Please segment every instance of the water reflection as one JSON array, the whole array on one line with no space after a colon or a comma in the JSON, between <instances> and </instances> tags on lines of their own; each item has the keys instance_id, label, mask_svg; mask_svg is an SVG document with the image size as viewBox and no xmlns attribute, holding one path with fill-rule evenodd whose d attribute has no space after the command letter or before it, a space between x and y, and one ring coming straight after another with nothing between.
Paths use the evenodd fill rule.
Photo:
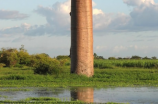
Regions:
<instances>
[{"instance_id":1,"label":"water reflection","mask_svg":"<svg viewBox=\"0 0 158 104\"><path fill-rule=\"evenodd\" d=\"M28 98L29 97L53 97L62 99L67 98L67 99L69 102L72 97L74 101L75 100L78 100L77 99L87 103L92 103L90 102L99 103L115 102L120 103L127 103L127 102L131 104L158 104L158 87L135 87L137 88L131 87L126 87L108 88L88 88L84 87L68 88L41 88L37 87L15 88L1 88L0 86L0 101L7 100L11 100L16 101ZM17 91L14 89L20 89L22 90ZM27 89L27 91L23 90L22 89Z\"/></svg>"},{"instance_id":2,"label":"water reflection","mask_svg":"<svg viewBox=\"0 0 158 104\"><path fill-rule=\"evenodd\" d=\"M92 88L74 88L76 89L72 89L71 92L71 96L72 100L78 100L88 103L93 103L94 101L94 89Z\"/></svg>"}]
</instances>

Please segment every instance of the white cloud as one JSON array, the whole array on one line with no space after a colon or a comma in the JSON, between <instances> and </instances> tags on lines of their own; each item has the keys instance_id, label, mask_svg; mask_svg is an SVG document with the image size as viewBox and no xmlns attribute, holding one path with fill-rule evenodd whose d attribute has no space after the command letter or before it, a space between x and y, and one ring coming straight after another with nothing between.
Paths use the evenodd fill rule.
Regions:
<instances>
[{"instance_id":1,"label":"white cloud","mask_svg":"<svg viewBox=\"0 0 158 104\"><path fill-rule=\"evenodd\" d=\"M146 5L155 4L154 0L124 0L122 1L128 5L133 6L139 6L145 4Z\"/></svg>"},{"instance_id":2,"label":"white cloud","mask_svg":"<svg viewBox=\"0 0 158 104\"><path fill-rule=\"evenodd\" d=\"M128 5L135 6L129 15L122 13L116 13L118 14L110 13L106 13L101 10L102 9L97 8L93 8L93 22L94 32L104 32L102 33L111 32L122 32L149 31L157 31L158 25L158 5L152 0L122 0ZM39 36L47 34L48 35L69 35L70 33L70 15L69 15L71 7L70 4L70 0L65 1L67 2L59 2L54 4L50 7L38 6L38 8L33 11L37 13L40 15L46 18L47 23L42 25L36 25L32 26L28 25L25 24L26 27L18 26L10 28L2 29L0 31L0 35L12 33L13 34L22 33L29 36ZM93 1L93 7L96 5L95 1L94 3ZM17 11L15 14L19 14Z\"/></svg>"},{"instance_id":3,"label":"white cloud","mask_svg":"<svg viewBox=\"0 0 158 104\"><path fill-rule=\"evenodd\" d=\"M52 7L48 7L38 6L38 8L34 11L37 13L45 17L47 21L47 24L46 24L39 26L32 26L29 31L24 34L27 35L43 35L47 34L52 35L67 35L70 30L70 14L69 16L70 10L70 0L67 1L62 3L55 3Z\"/></svg>"},{"instance_id":4,"label":"white cloud","mask_svg":"<svg viewBox=\"0 0 158 104\"><path fill-rule=\"evenodd\" d=\"M6 37L11 36L21 35L25 33L25 32L29 30L30 26L30 25L26 23L22 23L24 24L21 24L21 26L9 27L2 29L0 29L0 36Z\"/></svg>"},{"instance_id":5,"label":"white cloud","mask_svg":"<svg viewBox=\"0 0 158 104\"><path fill-rule=\"evenodd\" d=\"M96 4L93 0L92 2L92 5L93 7L97 5Z\"/></svg>"},{"instance_id":6,"label":"white cloud","mask_svg":"<svg viewBox=\"0 0 158 104\"><path fill-rule=\"evenodd\" d=\"M134 6L133 9L129 15L123 14L125 13L109 14L105 13L98 9L96 10L96 14L98 13L98 15L96 15L92 16L94 17L94 31L99 30L99 31L108 32L119 32L126 31L124 32L143 31L157 31L158 27L158 4L155 3L154 0L123 0L127 5Z\"/></svg>"},{"instance_id":7,"label":"white cloud","mask_svg":"<svg viewBox=\"0 0 158 104\"><path fill-rule=\"evenodd\" d=\"M24 19L28 17L28 15L20 13L17 11L1 10L0 11L0 19L10 19L17 20Z\"/></svg>"},{"instance_id":8,"label":"white cloud","mask_svg":"<svg viewBox=\"0 0 158 104\"><path fill-rule=\"evenodd\" d=\"M157 30L158 26L158 13L157 15L158 9L158 5L151 5L145 6L147 5L143 5L135 7L133 11L130 13L131 19L131 24L129 24L137 27L138 28L144 29L143 28L146 30Z\"/></svg>"},{"instance_id":9,"label":"white cloud","mask_svg":"<svg viewBox=\"0 0 158 104\"><path fill-rule=\"evenodd\" d=\"M104 14L104 12L100 9L93 9L93 15Z\"/></svg>"}]
</instances>

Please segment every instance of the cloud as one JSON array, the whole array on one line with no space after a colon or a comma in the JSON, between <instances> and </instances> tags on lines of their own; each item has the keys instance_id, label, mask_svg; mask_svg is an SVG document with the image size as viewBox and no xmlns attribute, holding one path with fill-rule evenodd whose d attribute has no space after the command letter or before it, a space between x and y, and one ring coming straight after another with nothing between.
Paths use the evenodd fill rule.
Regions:
<instances>
[{"instance_id":1,"label":"cloud","mask_svg":"<svg viewBox=\"0 0 158 104\"><path fill-rule=\"evenodd\" d=\"M138 6L146 4L145 5L155 4L154 0L123 0L124 3L130 6Z\"/></svg>"},{"instance_id":2,"label":"cloud","mask_svg":"<svg viewBox=\"0 0 158 104\"><path fill-rule=\"evenodd\" d=\"M52 35L63 35L68 34L69 31L70 33L70 16L69 14L71 9L70 8L70 3L71 1L69 0L68 1L60 3L58 2L51 6L52 7L48 7L38 6L38 7L34 12L39 14L40 15L44 16L46 18L47 24L39 26L33 26L29 29L30 30L26 32L25 35L43 35L47 34Z\"/></svg>"},{"instance_id":3,"label":"cloud","mask_svg":"<svg viewBox=\"0 0 158 104\"><path fill-rule=\"evenodd\" d=\"M100 10L95 10L98 12L93 15L94 18L94 31L99 30L97 31L104 32L134 32L151 31L157 31L158 27L158 4L155 3L154 0L123 0L123 2L130 6L133 6L133 10L131 11L129 15L122 13L112 14L114 13L109 14L105 13ZM98 13L100 14L97 14ZM98 15L95 15L96 14Z\"/></svg>"},{"instance_id":4,"label":"cloud","mask_svg":"<svg viewBox=\"0 0 158 104\"><path fill-rule=\"evenodd\" d=\"M129 15L128 14L120 13L115 14L113 13L106 13L100 9L95 7L96 3L94 1L93 4L93 25L95 34L100 32L104 33L111 32L119 33L117 32L132 32L153 31L157 31L158 25L158 4L157 4L152 0L123 0L124 3L130 6L133 6L133 9ZM46 18L47 23L42 25L35 25L31 26L27 24L22 24L21 26L2 29L0 31L0 36L1 34L5 35L10 34L22 34L29 36L36 36L49 35L51 36L56 35L61 36L70 34L70 15L69 15L71 8L71 0L68 0L64 2L58 2L49 7L39 6L33 11L36 13ZM25 15L18 12L13 13L18 15L14 15L9 17L20 18L25 17ZM0 14L1 18L3 17ZM10 15L13 11L10 13L9 11Z\"/></svg>"},{"instance_id":5,"label":"cloud","mask_svg":"<svg viewBox=\"0 0 158 104\"><path fill-rule=\"evenodd\" d=\"M5 20L10 19L16 20L23 19L24 19L28 17L28 15L20 13L17 11L1 10L0 11L0 19L7 19Z\"/></svg>"},{"instance_id":6,"label":"cloud","mask_svg":"<svg viewBox=\"0 0 158 104\"><path fill-rule=\"evenodd\" d=\"M156 5L151 4L150 5L146 6L148 5L143 5L135 7L133 11L130 13L131 19L131 25L136 26L136 28L140 29L138 28L140 28L144 29L143 28L146 30L157 30L158 26L158 13L157 15L158 9L158 5L154 4Z\"/></svg>"},{"instance_id":7,"label":"cloud","mask_svg":"<svg viewBox=\"0 0 158 104\"><path fill-rule=\"evenodd\" d=\"M36 36L48 34L51 35L66 35L70 34L70 16L69 14L71 10L71 0L67 0L66 2L58 2L54 4L50 7L48 7L38 6L38 7L34 12L39 14L40 15L45 17L47 22L47 24L39 26L33 26L29 29L30 30L26 32L25 35L34 35ZM102 14L104 14L102 10L98 9L93 9L93 14L97 16L97 15ZM95 1L94 3L93 1L93 8L96 4Z\"/></svg>"},{"instance_id":8,"label":"cloud","mask_svg":"<svg viewBox=\"0 0 158 104\"><path fill-rule=\"evenodd\" d=\"M7 37L10 36L8 37L15 35L13 36L20 35L21 35L27 31L28 31L28 30L30 27L30 25L26 23L22 23L24 24L21 24L21 26L10 27L2 29L0 29L0 36L3 37Z\"/></svg>"}]
</instances>

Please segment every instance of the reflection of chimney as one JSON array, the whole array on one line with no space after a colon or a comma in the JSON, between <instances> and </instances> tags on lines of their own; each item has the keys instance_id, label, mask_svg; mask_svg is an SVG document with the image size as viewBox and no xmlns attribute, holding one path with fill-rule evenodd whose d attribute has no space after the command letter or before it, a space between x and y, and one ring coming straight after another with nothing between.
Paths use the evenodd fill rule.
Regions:
<instances>
[{"instance_id":1,"label":"reflection of chimney","mask_svg":"<svg viewBox=\"0 0 158 104\"><path fill-rule=\"evenodd\" d=\"M85 75L89 77L93 76L94 72L93 67L93 28L92 11L92 0L71 0L71 73L73 73Z\"/></svg>"},{"instance_id":2,"label":"reflection of chimney","mask_svg":"<svg viewBox=\"0 0 158 104\"><path fill-rule=\"evenodd\" d=\"M74 91L71 91L71 96L72 100L78 100L88 103L93 103L94 101L94 89L92 88L78 88Z\"/></svg>"}]
</instances>

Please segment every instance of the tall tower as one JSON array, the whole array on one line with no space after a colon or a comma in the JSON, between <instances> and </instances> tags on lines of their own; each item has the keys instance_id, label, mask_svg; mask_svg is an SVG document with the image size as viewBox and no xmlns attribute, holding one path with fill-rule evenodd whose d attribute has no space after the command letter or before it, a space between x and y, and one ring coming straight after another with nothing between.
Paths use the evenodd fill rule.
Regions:
<instances>
[{"instance_id":1,"label":"tall tower","mask_svg":"<svg viewBox=\"0 0 158 104\"><path fill-rule=\"evenodd\" d=\"M92 0L71 0L71 73L75 73L81 75L85 75L89 77L93 76L94 72L93 65L93 27L92 10Z\"/></svg>"}]
</instances>

